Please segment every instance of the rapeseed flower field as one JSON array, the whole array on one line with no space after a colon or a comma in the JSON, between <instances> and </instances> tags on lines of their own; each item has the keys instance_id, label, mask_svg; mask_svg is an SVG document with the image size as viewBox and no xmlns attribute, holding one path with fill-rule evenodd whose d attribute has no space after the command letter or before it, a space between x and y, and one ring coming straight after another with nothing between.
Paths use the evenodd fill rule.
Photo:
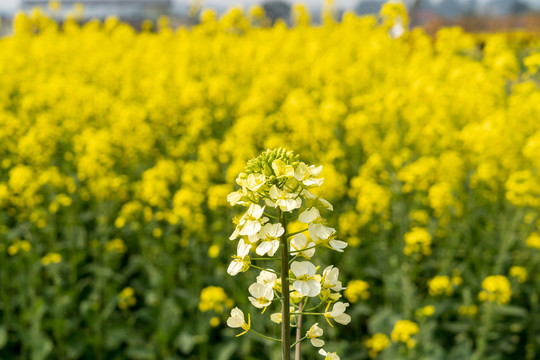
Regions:
<instances>
[{"instance_id":1,"label":"rapeseed flower field","mask_svg":"<svg viewBox=\"0 0 540 360\"><path fill-rule=\"evenodd\" d=\"M172 30L164 19L154 29L148 21L140 32L114 18L80 24L71 18L58 25L38 11L16 15L13 35L0 39L0 336L0 359L277 359L280 350L247 334L239 338L224 322L236 305L250 310L251 320L265 323L244 294L254 279L227 276L227 268L236 247L228 239L235 226L229 220L239 213L227 203L227 195L235 190L235 178L249 160L266 149L284 147L299 153L306 162L323 165L324 184L318 193L336 206L328 221L348 244L347 254L330 258L339 267L352 322L348 327L329 327L321 317L326 342L345 359L538 359L540 355L540 119L540 41L537 35L524 33L471 35L458 28L442 28L433 39L420 29L408 30L405 8L391 3L377 16L360 17L348 12L339 21L328 8L320 26L311 25L307 9L295 5L291 28L281 20L270 26L260 6L245 12L235 7L221 17L209 10L202 12L200 25ZM315 350L306 348L305 358L322 358Z\"/></svg>"}]
</instances>

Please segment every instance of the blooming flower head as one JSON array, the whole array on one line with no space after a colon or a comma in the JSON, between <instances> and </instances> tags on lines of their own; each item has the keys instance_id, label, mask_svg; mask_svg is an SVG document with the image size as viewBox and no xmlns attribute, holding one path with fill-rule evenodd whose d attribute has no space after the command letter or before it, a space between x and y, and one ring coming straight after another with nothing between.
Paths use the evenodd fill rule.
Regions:
<instances>
[{"instance_id":1,"label":"blooming flower head","mask_svg":"<svg viewBox=\"0 0 540 360\"><path fill-rule=\"evenodd\" d=\"M249 174L245 183L245 187L250 190L250 191L255 192L265 184L266 179L265 174L257 174L251 173L253 174Z\"/></svg>"},{"instance_id":2,"label":"blooming flower head","mask_svg":"<svg viewBox=\"0 0 540 360\"><path fill-rule=\"evenodd\" d=\"M450 296L453 292L453 288L451 280L449 276L436 276L428 281L429 294L433 296L441 295L445 295Z\"/></svg>"},{"instance_id":3,"label":"blooming flower head","mask_svg":"<svg viewBox=\"0 0 540 360\"><path fill-rule=\"evenodd\" d=\"M300 214L298 219L300 222L308 224L313 222L318 223L322 222L322 221L319 210L315 207L312 207L305 210L301 213Z\"/></svg>"},{"instance_id":4,"label":"blooming flower head","mask_svg":"<svg viewBox=\"0 0 540 360\"><path fill-rule=\"evenodd\" d=\"M293 284L293 288L298 291L301 295L312 297L316 296L320 293L321 289L321 285L319 281L317 281L315 275L316 271L316 267L312 263L307 261L299 262L296 261L291 264L291 270L296 278Z\"/></svg>"},{"instance_id":5,"label":"blooming flower head","mask_svg":"<svg viewBox=\"0 0 540 360\"><path fill-rule=\"evenodd\" d=\"M320 349L318 353L326 357L325 358L324 360L340 360L340 358L335 352L329 353L324 350L325 349Z\"/></svg>"},{"instance_id":6,"label":"blooming flower head","mask_svg":"<svg viewBox=\"0 0 540 360\"><path fill-rule=\"evenodd\" d=\"M425 255L431 254L431 247L432 238L427 229L416 227L414 227L410 232L406 233L404 238L405 242L404 253L406 255L410 255L415 253L419 253Z\"/></svg>"},{"instance_id":7,"label":"blooming flower head","mask_svg":"<svg viewBox=\"0 0 540 360\"><path fill-rule=\"evenodd\" d=\"M227 325L232 328L241 328L245 331L235 336L237 336L238 337L246 333L250 330L251 326L251 322L249 313L248 315L248 322L246 323L245 321L243 312L237 307L236 307L231 310L231 315L227 320Z\"/></svg>"},{"instance_id":8,"label":"blooming flower head","mask_svg":"<svg viewBox=\"0 0 540 360\"><path fill-rule=\"evenodd\" d=\"M540 249L540 234L539 234L535 232L529 235L526 240L526 245L529 247L537 249Z\"/></svg>"},{"instance_id":9,"label":"blooming flower head","mask_svg":"<svg viewBox=\"0 0 540 360\"><path fill-rule=\"evenodd\" d=\"M302 203L302 199L295 193L284 191L286 190L281 190L274 184L270 189L269 196L270 194L270 199L265 199L267 205L273 207L279 207L282 211L289 212L301 207Z\"/></svg>"},{"instance_id":10,"label":"blooming flower head","mask_svg":"<svg viewBox=\"0 0 540 360\"><path fill-rule=\"evenodd\" d=\"M243 205L247 203L248 202L241 200L247 196L247 193L245 189L242 189L235 192L230 193L227 197L227 200L231 206L233 206L237 204Z\"/></svg>"},{"instance_id":11,"label":"blooming flower head","mask_svg":"<svg viewBox=\"0 0 540 360\"><path fill-rule=\"evenodd\" d=\"M371 338L366 341L366 346L368 349L368 353L370 357L374 358L381 352L390 346L390 341L387 335L386 335L382 333L376 333Z\"/></svg>"},{"instance_id":12,"label":"blooming flower head","mask_svg":"<svg viewBox=\"0 0 540 360\"><path fill-rule=\"evenodd\" d=\"M342 285L341 281L338 280L339 273L339 269L331 265L324 269L321 284L323 289L330 289L334 291L338 292L345 289Z\"/></svg>"},{"instance_id":13,"label":"blooming flower head","mask_svg":"<svg viewBox=\"0 0 540 360\"><path fill-rule=\"evenodd\" d=\"M347 285L344 295L351 303L356 303L359 299L366 300L369 298L370 294L368 290L369 288L369 284L362 280L351 280Z\"/></svg>"},{"instance_id":14,"label":"blooming flower head","mask_svg":"<svg viewBox=\"0 0 540 360\"><path fill-rule=\"evenodd\" d=\"M519 283L523 283L527 280L528 274L526 268L521 266L512 266L510 269L509 274L510 276L515 278L517 279Z\"/></svg>"},{"instance_id":15,"label":"blooming flower head","mask_svg":"<svg viewBox=\"0 0 540 360\"><path fill-rule=\"evenodd\" d=\"M248 270L250 266L251 262L250 263L249 253L251 246L250 244L246 244L242 238L238 244L237 251L237 255L233 255L233 259L228 268L227 271L230 275L234 276L240 272L244 272Z\"/></svg>"},{"instance_id":16,"label":"blooming flower head","mask_svg":"<svg viewBox=\"0 0 540 360\"><path fill-rule=\"evenodd\" d=\"M266 218L261 218L264 212L264 206L262 207L257 204L251 204L247 211L241 219L239 225L242 226L238 233L240 235L252 236L256 234L261 230L262 224L269 220Z\"/></svg>"},{"instance_id":17,"label":"blooming flower head","mask_svg":"<svg viewBox=\"0 0 540 360\"><path fill-rule=\"evenodd\" d=\"M480 301L494 302L500 305L509 303L512 295L511 285L509 280L505 276L499 275L487 276L483 281L482 286L483 290L479 293L478 297Z\"/></svg>"},{"instance_id":18,"label":"blooming flower head","mask_svg":"<svg viewBox=\"0 0 540 360\"><path fill-rule=\"evenodd\" d=\"M300 162L294 172L294 177L297 181L301 182L307 188L316 187L321 186L323 182L323 178L316 178L321 175L322 170L322 166L313 166L315 165L308 166L304 163Z\"/></svg>"},{"instance_id":19,"label":"blooming flower head","mask_svg":"<svg viewBox=\"0 0 540 360\"><path fill-rule=\"evenodd\" d=\"M279 238L284 234L285 230L281 224L277 223L278 224L266 224L262 227L258 237L261 241L257 248L255 252L260 256L264 255L268 253L269 256L273 256L279 247Z\"/></svg>"},{"instance_id":20,"label":"blooming flower head","mask_svg":"<svg viewBox=\"0 0 540 360\"><path fill-rule=\"evenodd\" d=\"M225 308L232 308L233 300L228 297L223 288L216 286L208 286L202 290L200 295L199 310L203 312L212 311L221 314Z\"/></svg>"},{"instance_id":21,"label":"blooming flower head","mask_svg":"<svg viewBox=\"0 0 540 360\"><path fill-rule=\"evenodd\" d=\"M332 302L329 302L326 310L324 315L329 324L333 327L333 326L329 319L333 319L337 322L343 325L347 325L351 320L350 315L346 314L345 311L349 304L341 302L336 302L333 307L332 311L329 312L328 309Z\"/></svg>"},{"instance_id":22,"label":"blooming flower head","mask_svg":"<svg viewBox=\"0 0 540 360\"><path fill-rule=\"evenodd\" d=\"M290 250L293 254L301 256L305 258L310 259L315 253L315 248L316 244L311 241L309 243L307 237L303 234L297 234L290 240Z\"/></svg>"},{"instance_id":23,"label":"blooming flower head","mask_svg":"<svg viewBox=\"0 0 540 360\"><path fill-rule=\"evenodd\" d=\"M316 323L307 331L306 336L306 338L310 339L311 342L314 347L321 347L324 345L324 341L317 338L323 335L323 331L322 329L318 327L318 323Z\"/></svg>"},{"instance_id":24,"label":"blooming flower head","mask_svg":"<svg viewBox=\"0 0 540 360\"><path fill-rule=\"evenodd\" d=\"M269 285L273 288L276 288L278 284L276 283L278 282L277 275L273 272L265 270L262 270L260 274L256 277L257 283L264 285Z\"/></svg>"},{"instance_id":25,"label":"blooming flower head","mask_svg":"<svg viewBox=\"0 0 540 360\"><path fill-rule=\"evenodd\" d=\"M411 321L407 320L400 320L395 323L394 328L392 331L391 336L392 341L397 342L401 342L406 344L410 347L413 343L411 337L419 332L419 328L417 324Z\"/></svg>"},{"instance_id":26,"label":"blooming flower head","mask_svg":"<svg viewBox=\"0 0 540 360\"><path fill-rule=\"evenodd\" d=\"M258 308L265 308L270 305L274 297L273 289L271 285L265 285L258 283L254 283L248 288L249 292L252 296L248 298L253 305Z\"/></svg>"}]
</instances>

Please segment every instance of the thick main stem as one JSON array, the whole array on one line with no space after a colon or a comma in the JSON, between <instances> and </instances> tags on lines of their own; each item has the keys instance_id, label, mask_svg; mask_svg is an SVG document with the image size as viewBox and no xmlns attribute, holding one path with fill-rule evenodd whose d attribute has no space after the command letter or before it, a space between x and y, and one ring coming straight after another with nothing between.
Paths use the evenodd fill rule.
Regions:
<instances>
[{"instance_id":1,"label":"thick main stem","mask_svg":"<svg viewBox=\"0 0 540 360\"><path fill-rule=\"evenodd\" d=\"M301 358L301 349L302 329L302 314L298 314L300 315L297 315L297 320L296 339L295 356L295 360L300 360ZM303 303L302 300L299 304L298 311L299 312L301 313L303 309Z\"/></svg>"},{"instance_id":2,"label":"thick main stem","mask_svg":"<svg viewBox=\"0 0 540 360\"><path fill-rule=\"evenodd\" d=\"M289 281L287 280L289 273L289 248L286 234L286 230L281 237L281 274L282 298L282 328L281 332L282 344L282 360L290 360L291 348L290 350L291 340L290 315ZM278 219L285 230L286 228L285 214L278 208Z\"/></svg>"}]
</instances>

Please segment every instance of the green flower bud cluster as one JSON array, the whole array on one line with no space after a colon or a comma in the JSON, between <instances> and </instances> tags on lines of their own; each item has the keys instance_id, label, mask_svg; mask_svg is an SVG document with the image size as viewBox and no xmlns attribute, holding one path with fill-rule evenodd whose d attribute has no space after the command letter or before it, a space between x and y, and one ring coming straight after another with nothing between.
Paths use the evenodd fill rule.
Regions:
<instances>
[{"instance_id":1,"label":"green flower bud cluster","mask_svg":"<svg viewBox=\"0 0 540 360\"><path fill-rule=\"evenodd\" d=\"M299 154L295 155L293 151L282 148L278 148L276 149L269 149L265 151L257 157L248 161L247 165L243 172L239 174L239 179L246 179L249 174L254 173L261 173L268 177L275 176L275 174L272 168L272 163L276 160L281 160L287 165L295 167L299 164Z\"/></svg>"}]
</instances>

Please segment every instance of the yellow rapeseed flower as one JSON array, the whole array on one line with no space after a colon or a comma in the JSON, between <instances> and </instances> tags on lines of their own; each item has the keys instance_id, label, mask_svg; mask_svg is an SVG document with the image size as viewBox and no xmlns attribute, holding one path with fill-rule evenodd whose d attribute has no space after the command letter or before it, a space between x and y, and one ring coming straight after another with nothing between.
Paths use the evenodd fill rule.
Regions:
<instances>
[{"instance_id":1,"label":"yellow rapeseed flower","mask_svg":"<svg viewBox=\"0 0 540 360\"><path fill-rule=\"evenodd\" d=\"M352 303L357 303L360 299L365 300L369 299L370 294L368 290L369 288L369 284L362 280L353 280L348 282L346 290L344 292L344 296Z\"/></svg>"},{"instance_id":2,"label":"yellow rapeseed flower","mask_svg":"<svg viewBox=\"0 0 540 360\"><path fill-rule=\"evenodd\" d=\"M519 266L512 266L509 271L509 275L517 279L519 283L523 283L527 280L528 274L528 273L525 267Z\"/></svg>"},{"instance_id":3,"label":"yellow rapeseed flower","mask_svg":"<svg viewBox=\"0 0 540 360\"><path fill-rule=\"evenodd\" d=\"M500 275L494 275L486 277L483 281L482 286L483 290L479 293L478 297L480 301L485 302L491 302L496 303L500 305L509 303L512 295L511 285L507 277Z\"/></svg>"},{"instance_id":4,"label":"yellow rapeseed flower","mask_svg":"<svg viewBox=\"0 0 540 360\"><path fill-rule=\"evenodd\" d=\"M414 341L411 337L415 335L419 332L419 328L417 324L411 321L407 320L398 320L395 324L393 329L391 333L391 337L392 341L397 342L401 342L405 344L409 347L414 347Z\"/></svg>"},{"instance_id":5,"label":"yellow rapeseed flower","mask_svg":"<svg viewBox=\"0 0 540 360\"><path fill-rule=\"evenodd\" d=\"M390 346L390 340L386 334L380 333L376 333L370 338L366 342L366 346L368 349L368 353L370 357L374 358L381 352Z\"/></svg>"}]
</instances>

